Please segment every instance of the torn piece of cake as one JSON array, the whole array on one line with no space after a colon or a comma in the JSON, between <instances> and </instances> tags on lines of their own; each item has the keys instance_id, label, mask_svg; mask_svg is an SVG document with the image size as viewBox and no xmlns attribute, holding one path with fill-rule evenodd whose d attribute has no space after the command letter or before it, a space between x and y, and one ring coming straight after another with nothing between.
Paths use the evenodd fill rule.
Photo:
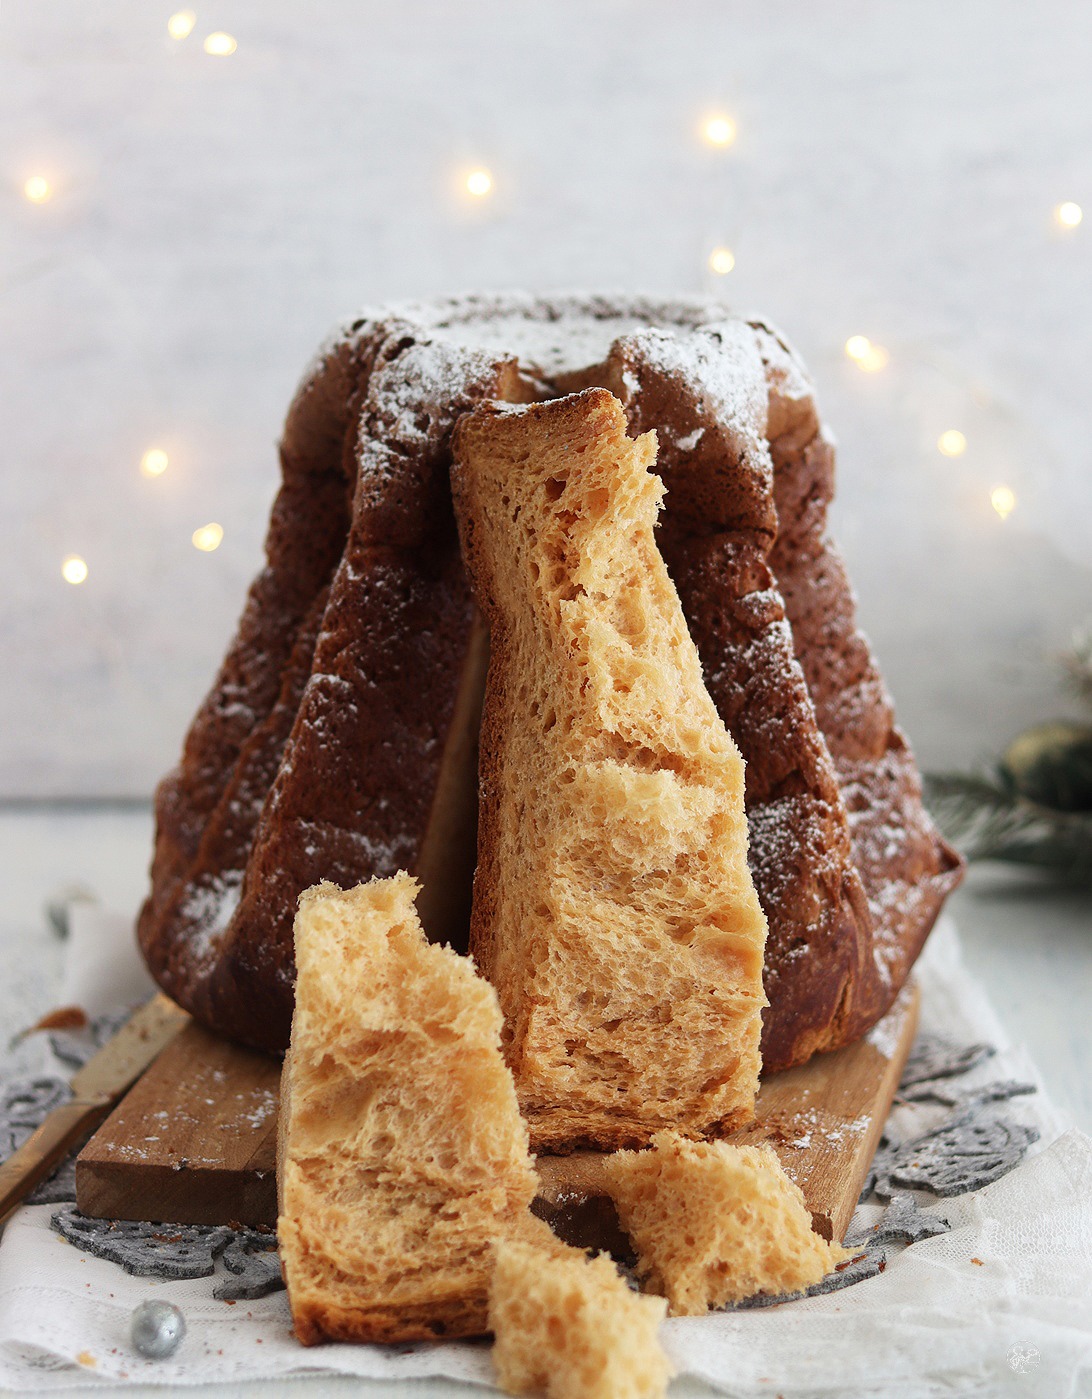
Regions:
<instances>
[{"instance_id":1,"label":"torn piece of cake","mask_svg":"<svg viewBox=\"0 0 1092 1399\"><path fill-rule=\"evenodd\" d=\"M492 630L481 744L479 842L470 950L497 990L505 1017L505 1048L536 1150L644 1145L659 1127L727 1131L751 1117L758 1079L765 921L748 869L743 762L704 686L700 662L653 534L664 486L653 473L655 434L630 440L620 402L604 389L520 408L489 403L463 418L456 431L453 488L464 553L475 592Z\"/></svg>"},{"instance_id":2,"label":"torn piece of cake","mask_svg":"<svg viewBox=\"0 0 1092 1399\"><path fill-rule=\"evenodd\" d=\"M650 1150L618 1153L604 1160L602 1173L638 1259L637 1272L647 1290L667 1298L672 1315L696 1315L761 1294L792 1294L813 1285L853 1253L815 1234L801 1189L787 1176L771 1146L736 1146L723 1142L694 1142L667 1131L656 1134Z\"/></svg>"},{"instance_id":3,"label":"torn piece of cake","mask_svg":"<svg viewBox=\"0 0 1092 1399\"><path fill-rule=\"evenodd\" d=\"M403 873L346 891L325 883L303 893L296 922L296 1009L282 1083L278 1161L279 1241L296 1334L304 1345L326 1340L401 1341L485 1333L492 1244L506 1232L549 1231L527 1213L537 1185L513 1085L500 1050L501 1017L495 994L465 957L426 941L413 904L418 882Z\"/></svg>"},{"instance_id":4,"label":"torn piece of cake","mask_svg":"<svg viewBox=\"0 0 1092 1399\"><path fill-rule=\"evenodd\" d=\"M589 1259L573 1249L546 1255L532 1245L510 1242L498 1245L489 1299L489 1325L495 1336L493 1358L500 1384L512 1394L539 1393L554 1399L660 1399L674 1370L659 1343L657 1332L667 1307L661 1299L633 1293L605 1253Z\"/></svg>"}]
</instances>

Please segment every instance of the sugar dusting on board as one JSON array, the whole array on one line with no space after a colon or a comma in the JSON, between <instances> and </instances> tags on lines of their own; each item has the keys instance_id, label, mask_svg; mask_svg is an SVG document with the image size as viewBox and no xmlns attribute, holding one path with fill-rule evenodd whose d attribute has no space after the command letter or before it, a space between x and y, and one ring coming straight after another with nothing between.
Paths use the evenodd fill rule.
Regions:
<instances>
[{"instance_id":1,"label":"sugar dusting on board","mask_svg":"<svg viewBox=\"0 0 1092 1399\"><path fill-rule=\"evenodd\" d=\"M871 1117L862 1115L850 1120L838 1119L814 1109L807 1109L798 1114L793 1124L801 1134L786 1143L793 1150L807 1150L822 1143L829 1146L840 1146L850 1138L859 1138L867 1131L871 1123Z\"/></svg>"}]
</instances>

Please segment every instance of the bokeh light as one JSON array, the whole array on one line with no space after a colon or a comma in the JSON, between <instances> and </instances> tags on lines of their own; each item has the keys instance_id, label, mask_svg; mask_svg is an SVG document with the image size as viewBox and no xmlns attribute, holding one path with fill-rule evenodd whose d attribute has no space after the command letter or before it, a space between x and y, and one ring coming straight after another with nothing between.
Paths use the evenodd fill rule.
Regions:
<instances>
[{"instance_id":1,"label":"bokeh light","mask_svg":"<svg viewBox=\"0 0 1092 1399\"><path fill-rule=\"evenodd\" d=\"M193 531L192 542L195 548L203 552L211 552L216 550L222 542L224 533L222 526L215 522L211 522Z\"/></svg>"}]
</instances>

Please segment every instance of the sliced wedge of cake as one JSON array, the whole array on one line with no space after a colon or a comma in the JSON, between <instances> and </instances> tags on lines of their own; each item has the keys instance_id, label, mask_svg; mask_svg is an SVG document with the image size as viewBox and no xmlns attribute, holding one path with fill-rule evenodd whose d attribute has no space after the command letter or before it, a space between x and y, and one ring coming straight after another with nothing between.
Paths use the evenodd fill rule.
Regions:
<instances>
[{"instance_id":1,"label":"sliced wedge of cake","mask_svg":"<svg viewBox=\"0 0 1092 1399\"><path fill-rule=\"evenodd\" d=\"M545 1254L531 1244L511 1242L499 1245L489 1299L489 1323L495 1337L493 1357L500 1384L511 1394L540 1394L552 1399L661 1399L673 1371L656 1335L667 1308L661 1299L633 1293L605 1253L590 1259L575 1250Z\"/></svg>"},{"instance_id":2,"label":"sliced wedge of cake","mask_svg":"<svg viewBox=\"0 0 1092 1399\"><path fill-rule=\"evenodd\" d=\"M559 1249L546 1227L527 1214L536 1184L513 1084L500 1049L501 1018L496 996L465 957L426 941L414 905L417 882L403 873L346 891L325 883L303 893L296 921L296 1008L282 1085L278 1171L280 1247L296 1333L304 1345L326 1340L400 1341L485 1333L493 1244L508 1233L539 1238Z\"/></svg>"},{"instance_id":3,"label":"sliced wedge of cake","mask_svg":"<svg viewBox=\"0 0 1092 1399\"><path fill-rule=\"evenodd\" d=\"M673 1315L695 1315L760 1294L777 1295L798 1292L816 1283L853 1254L816 1234L800 1188L788 1178L771 1146L734 1146L724 1142L694 1142L667 1131L656 1135L649 1151L616 1153L604 1160L602 1171L620 1220L638 1257L637 1271L648 1290L666 1298Z\"/></svg>"},{"instance_id":4,"label":"sliced wedge of cake","mask_svg":"<svg viewBox=\"0 0 1092 1399\"><path fill-rule=\"evenodd\" d=\"M758 1079L765 921L748 869L743 762L703 684L701 665L653 534L664 486L654 473L655 434L628 439L622 406L606 389L588 390L524 408L487 404L462 419L456 433L453 485L463 549L475 593L491 627L491 649L481 741L479 840L470 951L497 990L505 1018L505 1049L536 1150L643 1145L658 1128L727 1131L750 1118Z\"/></svg>"}]
</instances>

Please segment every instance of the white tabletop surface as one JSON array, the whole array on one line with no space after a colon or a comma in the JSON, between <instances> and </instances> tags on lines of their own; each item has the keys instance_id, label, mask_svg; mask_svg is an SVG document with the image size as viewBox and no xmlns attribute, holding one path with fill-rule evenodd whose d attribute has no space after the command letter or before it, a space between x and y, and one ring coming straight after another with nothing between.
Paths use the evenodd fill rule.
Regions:
<instances>
[{"instance_id":1,"label":"white tabletop surface","mask_svg":"<svg viewBox=\"0 0 1092 1399\"><path fill-rule=\"evenodd\" d=\"M1014 1040L1024 1043L1040 1068L1047 1089L1060 1109L1087 1132L1092 1129L1092 896L1059 889L1036 878L993 866L976 869L949 905L960 926L968 962L981 979ZM0 981L0 1035L5 1040L55 1003L64 947L49 927L43 911L45 901L69 886L85 885L108 907L134 910L143 894L151 840L151 816L146 807L0 807L0 878L5 895L0 911L0 947L5 975ZM444 1381L390 1383L319 1379L206 1387L204 1392L225 1399L256 1399L260 1396L395 1395L397 1399L425 1399L469 1393L466 1387ZM131 1396L193 1393L189 1388L103 1387L95 1392ZM700 1381L677 1381L670 1392L680 1398L714 1393Z\"/></svg>"}]
</instances>

